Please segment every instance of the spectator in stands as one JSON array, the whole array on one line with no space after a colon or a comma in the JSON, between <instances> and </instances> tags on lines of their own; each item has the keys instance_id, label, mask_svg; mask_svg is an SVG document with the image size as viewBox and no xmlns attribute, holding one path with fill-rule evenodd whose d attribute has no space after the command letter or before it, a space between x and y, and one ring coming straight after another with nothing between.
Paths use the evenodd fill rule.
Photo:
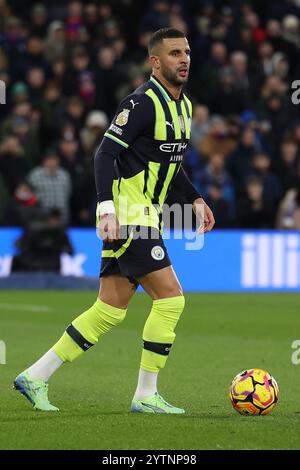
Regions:
<instances>
[{"instance_id":1,"label":"spectator in stands","mask_svg":"<svg viewBox=\"0 0 300 470\"><path fill-rule=\"evenodd\" d=\"M278 76L281 80L290 82L290 65L287 59L286 55L280 52L275 52L277 53L274 53L272 61L273 61L274 73L277 77Z\"/></svg>"},{"instance_id":2,"label":"spectator in stands","mask_svg":"<svg viewBox=\"0 0 300 470\"><path fill-rule=\"evenodd\" d=\"M272 44L268 41L263 41L265 42L260 43L258 47L258 53L257 72L261 79L270 75L274 72L274 67L273 63L272 58L274 51Z\"/></svg>"},{"instance_id":3,"label":"spectator in stands","mask_svg":"<svg viewBox=\"0 0 300 470\"><path fill-rule=\"evenodd\" d=\"M230 63L231 65L235 88L239 91L242 91L248 93L250 86L250 78L248 74L248 61L247 56L244 52L240 51L235 51L230 56Z\"/></svg>"},{"instance_id":4,"label":"spectator in stands","mask_svg":"<svg viewBox=\"0 0 300 470\"><path fill-rule=\"evenodd\" d=\"M5 120L1 123L0 127L0 131L1 137L4 137L10 133L11 133L13 123L16 117L20 117L28 119L30 119L32 111L32 109L31 105L28 101L24 101L24 102L17 103L13 105L9 114Z\"/></svg>"},{"instance_id":5,"label":"spectator in stands","mask_svg":"<svg viewBox=\"0 0 300 470\"><path fill-rule=\"evenodd\" d=\"M116 91L116 96L117 100L122 101L123 97L128 95L134 90L140 86L147 81L148 77L148 75L145 71L144 72L142 67L138 67L136 66L130 65L128 71L128 78L129 80L121 84Z\"/></svg>"},{"instance_id":6,"label":"spectator in stands","mask_svg":"<svg viewBox=\"0 0 300 470\"><path fill-rule=\"evenodd\" d=\"M27 86L24 82L15 82L11 89L11 99L12 103L19 103L23 102L28 101L29 97L29 90Z\"/></svg>"},{"instance_id":7,"label":"spectator in stands","mask_svg":"<svg viewBox=\"0 0 300 470\"><path fill-rule=\"evenodd\" d=\"M100 141L107 129L109 124L108 119L105 113L101 111L94 110L89 113L86 119L85 125L80 133L80 137L85 157L88 161L90 159L97 145Z\"/></svg>"},{"instance_id":8,"label":"spectator in stands","mask_svg":"<svg viewBox=\"0 0 300 470\"><path fill-rule=\"evenodd\" d=\"M105 43L109 41L114 38L110 37L110 38L106 37L107 33L110 34L112 33L111 29L112 25L114 29L118 29L118 22L113 10L113 8L110 1L106 0L101 2L98 8L99 22L99 26L98 33L99 31L99 36L103 38ZM120 35L118 32L116 36Z\"/></svg>"},{"instance_id":9,"label":"spectator in stands","mask_svg":"<svg viewBox=\"0 0 300 470\"><path fill-rule=\"evenodd\" d=\"M286 40L283 36L283 32L281 23L276 19L272 18L267 21L266 25L266 29L268 40L272 45L274 50L279 51L285 54L288 58L288 62L293 72L295 71L298 65L299 59L299 54L298 47L291 42Z\"/></svg>"},{"instance_id":10,"label":"spectator in stands","mask_svg":"<svg viewBox=\"0 0 300 470\"><path fill-rule=\"evenodd\" d=\"M43 96L43 91L46 83L46 79L44 70L40 67L32 67L28 69L26 76L26 82L29 88L29 99L32 104L39 106Z\"/></svg>"},{"instance_id":11,"label":"spectator in stands","mask_svg":"<svg viewBox=\"0 0 300 470\"><path fill-rule=\"evenodd\" d=\"M92 73L92 67L90 58L86 48L81 45L77 45L72 49L71 58L71 63L70 67L66 70L66 76L68 91L68 95L74 95L78 94L79 90L79 86L81 81L82 76L87 72Z\"/></svg>"},{"instance_id":12,"label":"spectator in stands","mask_svg":"<svg viewBox=\"0 0 300 470\"><path fill-rule=\"evenodd\" d=\"M236 149L228 156L226 164L227 165L227 169L230 173L233 179L233 181L237 194L244 190L246 181L252 172L252 159L255 153L259 150L258 145L255 136L255 131L250 127L245 127L242 132L240 140L238 145Z\"/></svg>"},{"instance_id":13,"label":"spectator in stands","mask_svg":"<svg viewBox=\"0 0 300 470\"><path fill-rule=\"evenodd\" d=\"M9 225L9 222L8 222L6 217L7 213L7 208L9 203L10 197L8 189L1 172L0 173L0 225L5 225L3 226Z\"/></svg>"},{"instance_id":14,"label":"spectator in stands","mask_svg":"<svg viewBox=\"0 0 300 470\"><path fill-rule=\"evenodd\" d=\"M115 53L116 59L116 64L125 66L124 67L124 71L126 71L126 66L127 68L130 60L128 53L126 41L124 37L120 36L116 38L111 42L111 44L113 49Z\"/></svg>"},{"instance_id":15,"label":"spectator in stands","mask_svg":"<svg viewBox=\"0 0 300 470\"><path fill-rule=\"evenodd\" d=\"M154 31L161 28L169 27L169 21L170 5L168 1L164 0L154 0L145 16L141 18L141 29L145 31Z\"/></svg>"},{"instance_id":16,"label":"spectator in stands","mask_svg":"<svg viewBox=\"0 0 300 470\"><path fill-rule=\"evenodd\" d=\"M81 161L80 154L79 142L72 133L66 132L62 137L59 143L59 153L60 157L61 167L65 169L69 174L73 184L75 184L78 177L82 174L84 170L83 165Z\"/></svg>"},{"instance_id":17,"label":"spectator in stands","mask_svg":"<svg viewBox=\"0 0 300 470\"><path fill-rule=\"evenodd\" d=\"M51 77L54 82L61 88L63 94L67 95L71 94L68 86L68 78L66 73L66 69L67 69L65 61L61 58L58 58L52 62L51 65Z\"/></svg>"},{"instance_id":18,"label":"spectator in stands","mask_svg":"<svg viewBox=\"0 0 300 470\"><path fill-rule=\"evenodd\" d=\"M256 229L271 228L274 226L275 210L263 197L263 184L260 178L256 176L250 176L246 183L246 194L238 199L237 206L237 214L239 227L244 228L251 228Z\"/></svg>"},{"instance_id":19,"label":"spectator in stands","mask_svg":"<svg viewBox=\"0 0 300 470\"><path fill-rule=\"evenodd\" d=\"M38 3L33 6L30 13L30 32L31 36L41 37L39 38L44 39L45 39L47 32L48 14L47 9L42 3Z\"/></svg>"},{"instance_id":20,"label":"spectator in stands","mask_svg":"<svg viewBox=\"0 0 300 470\"><path fill-rule=\"evenodd\" d=\"M215 226L217 228L229 228L232 222L232 218L230 214L230 210L228 202L224 197L223 193L223 189L221 185L214 181L208 188L206 199L207 203L211 207L214 214L215 220L216 221Z\"/></svg>"},{"instance_id":21,"label":"spectator in stands","mask_svg":"<svg viewBox=\"0 0 300 470\"><path fill-rule=\"evenodd\" d=\"M198 147L199 152L201 157L205 159L209 158L209 156L215 153L220 153L226 156L234 150L236 146L236 140L229 135L227 123L223 117L219 116L213 116L210 122L210 127L208 133L201 141Z\"/></svg>"},{"instance_id":22,"label":"spectator in stands","mask_svg":"<svg viewBox=\"0 0 300 470\"><path fill-rule=\"evenodd\" d=\"M59 158L56 152L51 148L45 155L42 162L42 165L35 168L29 173L28 178L29 183L33 186L35 192L43 208L50 209L56 208L60 210L63 223L68 224L70 216L69 204L72 191L71 179L67 171L60 167Z\"/></svg>"},{"instance_id":23,"label":"spectator in stands","mask_svg":"<svg viewBox=\"0 0 300 470\"><path fill-rule=\"evenodd\" d=\"M282 143L280 147L280 156L279 160L277 164L277 173L280 179L284 194L288 189L295 187L300 183L300 161L298 147L295 141L291 138L286 138Z\"/></svg>"},{"instance_id":24,"label":"spectator in stands","mask_svg":"<svg viewBox=\"0 0 300 470\"><path fill-rule=\"evenodd\" d=\"M252 32L250 28L243 24L240 28L239 31L239 36L235 45L236 50L238 50L244 52L248 58L248 59L252 66L255 62L256 56L256 46L252 39Z\"/></svg>"},{"instance_id":25,"label":"spectator in stands","mask_svg":"<svg viewBox=\"0 0 300 470\"><path fill-rule=\"evenodd\" d=\"M30 168L28 163L24 157L24 150L17 137L13 135L7 135L3 140L0 146L0 172L10 193L13 194L16 188L20 181L24 180Z\"/></svg>"},{"instance_id":26,"label":"spectator in stands","mask_svg":"<svg viewBox=\"0 0 300 470\"><path fill-rule=\"evenodd\" d=\"M13 226L20 226L24 228L31 224L35 221L41 218L43 212L41 208L38 200L32 188L29 183L25 181L21 181L17 186L12 197L9 202L6 211L6 221L8 225Z\"/></svg>"},{"instance_id":27,"label":"spectator in stands","mask_svg":"<svg viewBox=\"0 0 300 470\"><path fill-rule=\"evenodd\" d=\"M271 161L270 156L265 153L261 152L254 155L253 158L253 164L254 174L260 178L262 182L263 186L263 196L266 202L275 208L277 208L278 203L282 194L282 190L280 182L278 176L271 171Z\"/></svg>"},{"instance_id":28,"label":"spectator in stands","mask_svg":"<svg viewBox=\"0 0 300 470\"><path fill-rule=\"evenodd\" d=\"M261 22L259 17L255 11L253 11L253 7L249 4L251 3L247 3L244 6L243 17L244 15L243 20L246 26L250 28L253 41L257 43L260 43L265 40L266 36L265 30L261 26Z\"/></svg>"},{"instance_id":29,"label":"spectator in stands","mask_svg":"<svg viewBox=\"0 0 300 470\"><path fill-rule=\"evenodd\" d=\"M170 10L169 17L168 25L169 27L177 29L183 32L187 37L188 35L188 25L183 16L182 8L180 4L176 4L178 5L173 5Z\"/></svg>"},{"instance_id":30,"label":"spectator in stands","mask_svg":"<svg viewBox=\"0 0 300 470\"><path fill-rule=\"evenodd\" d=\"M93 160L91 160L90 165L86 167L85 171L77 178L76 186L74 186L73 197L73 213L72 218L74 226L94 226L95 222L96 200L96 194L95 190L94 181Z\"/></svg>"},{"instance_id":31,"label":"spectator in stands","mask_svg":"<svg viewBox=\"0 0 300 470\"><path fill-rule=\"evenodd\" d=\"M12 271L44 271L60 272L60 256L64 253L73 254L73 249L61 219L60 212L56 209L51 209L44 218L39 221L34 223L24 231L23 235L16 241L16 245L19 250L19 254L13 257Z\"/></svg>"},{"instance_id":32,"label":"spectator in stands","mask_svg":"<svg viewBox=\"0 0 300 470\"><path fill-rule=\"evenodd\" d=\"M73 123L69 121L65 121L62 125L58 134L58 140L65 139L69 139L73 140L78 137L77 136L76 132L76 128Z\"/></svg>"},{"instance_id":33,"label":"spectator in stands","mask_svg":"<svg viewBox=\"0 0 300 470\"><path fill-rule=\"evenodd\" d=\"M33 117L33 109L31 109L31 118L23 116L16 116L12 119L11 124L11 134L17 138L24 154L24 158L30 166L37 164L40 152L39 132L38 125L34 122Z\"/></svg>"},{"instance_id":34,"label":"spectator in stands","mask_svg":"<svg viewBox=\"0 0 300 470\"><path fill-rule=\"evenodd\" d=\"M0 78L8 86L10 85L9 66L8 57L6 53L2 50L0 50ZM2 108L3 110L3 105Z\"/></svg>"},{"instance_id":35,"label":"spectator in stands","mask_svg":"<svg viewBox=\"0 0 300 470\"><path fill-rule=\"evenodd\" d=\"M230 67L225 67L220 74L220 82L218 88L215 93L214 97L210 100L210 108L213 113L219 113L224 116L231 115L239 114L247 107L246 94L240 89L236 86L235 79L233 72Z\"/></svg>"},{"instance_id":36,"label":"spectator in stands","mask_svg":"<svg viewBox=\"0 0 300 470\"><path fill-rule=\"evenodd\" d=\"M222 73L225 67L228 66L228 53L226 45L222 42L217 41L213 43L211 47L210 60L201 67L198 79L193 85L193 90L198 100L199 101L209 106L210 108L211 102L215 99L216 93L220 86L221 82Z\"/></svg>"},{"instance_id":37,"label":"spectator in stands","mask_svg":"<svg viewBox=\"0 0 300 470\"><path fill-rule=\"evenodd\" d=\"M49 65L45 59L44 54L44 42L40 37L31 35L27 41L26 47L26 51L24 55L24 59L23 59L25 67L24 68L24 75L27 68L33 68L31 67L41 68L46 74L49 69Z\"/></svg>"},{"instance_id":38,"label":"spectator in stands","mask_svg":"<svg viewBox=\"0 0 300 470\"><path fill-rule=\"evenodd\" d=\"M300 49L300 26L299 19L294 15L286 15L283 19L282 23L283 29L283 38Z\"/></svg>"},{"instance_id":39,"label":"spectator in stands","mask_svg":"<svg viewBox=\"0 0 300 470\"><path fill-rule=\"evenodd\" d=\"M91 2L84 5L84 9L83 13L84 17L84 25L87 32L90 40L94 41L97 40L99 33L99 15L97 5Z\"/></svg>"},{"instance_id":40,"label":"spectator in stands","mask_svg":"<svg viewBox=\"0 0 300 470\"><path fill-rule=\"evenodd\" d=\"M64 59L66 55L67 46L67 42L63 22L58 20L54 20L56 21L52 21L48 27L46 40L45 41L45 55L46 59L50 64L56 60L60 59Z\"/></svg>"},{"instance_id":41,"label":"spectator in stands","mask_svg":"<svg viewBox=\"0 0 300 470\"><path fill-rule=\"evenodd\" d=\"M84 28L83 17L83 7L82 2L75 0L69 2L67 9L67 15L65 21L65 29L67 38L72 41L79 41Z\"/></svg>"},{"instance_id":42,"label":"spectator in stands","mask_svg":"<svg viewBox=\"0 0 300 470\"><path fill-rule=\"evenodd\" d=\"M231 176L225 168L225 158L223 154L219 153L214 153L216 154L212 154L208 162L205 166L199 179L198 187L201 194L206 198L208 194L210 187L214 184L219 186L223 196L228 203L229 204L233 205L234 197L234 193L232 181Z\"/></svg>"},{"instance_id":43,"label":"spectator in stands","mask_svg":"<svg viewBox=\"0 0 300 470\"><path fill-rule=\"evenodd\" d=\"M265 100L274 95L283 96L286 94L287 90L287 85L281 78L274 74L267 76L260 90L260 94L262 99Z\"/></svg>"},{"instance_id":44,"label":"spectator in stands","mask_svg":"<svg viewBox=\"0 0 300 470\"><path fill-rule=\"evenodd\" d=\"M56 123L61 109L65 107L66 103L66 99L62 93L61 87L56 81L52 80L48 80L46 87L44 91L43 96L40 103L40 109L42 114L41 129L42 141L45 146L49 145L58 138L56 134L57 128Z\"/></svg>"},{"instance_id":45,"label":"spectator in stands","mask_svg":"<svg viewBox=\"0 0 300 470\"><path fill-rule=\"evenodd\" d=\"M192 147L196 149L199 145L203 138L209 131L209 111L208 107L200 104L195 104L193 111L193 117L191 127L191 143Z\"/></svg>"},{"instance_id":46,"label":"spectator in stands","mask_svg":"<svg viewBox=\"0 0 300 470\"><path fill-rule=\"evenodd\" d=\"M283 137L285 131L289 128L292 123L293 117L293 109L289 98L285 97L280 94L274 93L268 98L264 104L264 109L261 114L264 119L270 122L272 128L272 132L273 140L275 148L278 148Z\"/></svg>"},{"instance_id":47,"label":"spectator in stands","mask_svg":"<svg viewBox=\"0 0 300 470\"><path fill-rule=\"evenodd\" d=\"M23 71L21 66L20 68L20 63L22 63L22 59L26 45L27 32L24 26L23 22L20 18L13 16L9 16L6 20L5 25L3 39L4 46L10 60L10 73L12 82L23 80Z\"/></svg>"},{"instance_id":48,"label":"spectator in stands","mask_svg":"<svg viewBox=\"0 0 300 470\"><path fill-rule=\"evenodd\" d=\"M95 73L97 88L95 107L104 111L111 118L115 111L117 105L116 98L116 91L123 81L123 77L119 72L115 65L116 59L116 54L112 46L106 46L99 49L97 56L96 69Z\"/></svg>"},{"instance_id":49,"label":"spectator in stands","mask_svg":"<svg viewBox=\"0 0 300 470\"><path fill-rule=\"evenodd\" d=\"M289 189L288 191L287 191L279 207L276 224L276 228L281 229L285 229L300 230L300 186Z\"/></svg>"},{"instance_id":50,"label":"spectator in stands","mask_svg":"<svg viewBox=\"0 0 300 470\"><path fill-rule=\"evenodd\" d=\"M298 121L294 124L292 135L295 141L298 146L300 145L300 122Z\"/></svg>"},{"instance_id":51,"label":"spectator in stands","mask_svg":"<svg viewBox=\"0 0 300 470\"><path fill-rule=\"evenodd\" d=\"M95 78L93 73L88 71L81 74L78 89L79 96L81 97L85 105L85 110L90 110L94 108L96 99L96 87Z\"/></svg>"},{"instance_id":52,"label":"spectator in stands","mask_svg":"<svg viewBox=\"0 0 300 470\"><path fill-rule=\"evenodd\" d=\"M84 123L84 114L85 110L83 100L78 96L74 95L74 96L69 97L67 101L66 106L62 106L59 110L57 118L56 126L56 130L59 135L60 130L65 123L70 123L74 126L76 131L76 135L78 135Z\"/></svg>"},{"instance_id":53,"label":"spectator in stands","mask_svg":"<svg viewBox=\"0 0 300 470\"><path fill-rule=\"evenodd\" d=\"M1 30L3 30L6 22L9 17L12 16L11 9L11 8L8 4L7 0L2 0L0 4L0 26Z\"/></svg>"},{"instance_id":54,"label":"spectator in stands","mask_svg":"<svg viewBox=\"0 0 300 470\"><path fill-rule=\"evenodd\" d=\"M134 51L132 57L133 62L137 64L139 66L144 65L147 61L147 55L149 39L150 39L152 33L148 30L144 31L142 30L139 34L137 39L137 43Z\"/></svg>"}]
</instances>

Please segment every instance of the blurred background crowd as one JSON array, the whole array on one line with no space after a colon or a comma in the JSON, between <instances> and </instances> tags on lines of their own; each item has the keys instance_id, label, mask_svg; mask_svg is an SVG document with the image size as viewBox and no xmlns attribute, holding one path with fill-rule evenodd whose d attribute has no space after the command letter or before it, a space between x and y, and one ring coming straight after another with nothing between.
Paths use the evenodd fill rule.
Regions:
<instances>
[{"instance_id":1,"label":"blurred background crowd","mask_svg":"<svg viewBox=\"0 0 300 470\"><path fill-rule=\"evenodd\" d=\"M174 27L186 32L192 51L191 75L186 91L194 104L191 144L185 159L185 167L192 181L203 195L215 214L217 228L271 228L300 229L300 106L292 102L292 82L300 79L300 0L215 1L211 0L160 0L54 1L0 0L0 79L6 83L6 105L0 105L0 226L24 226L44 216L51 225L60 219L67 226L89 227L95 224L95 195L93 169L93 156L120 100L149 78L150 69L147 60L147 43L152 32L162 27ZM68 244L62 237L61 243Z\"/></svg>"}]
</instances>

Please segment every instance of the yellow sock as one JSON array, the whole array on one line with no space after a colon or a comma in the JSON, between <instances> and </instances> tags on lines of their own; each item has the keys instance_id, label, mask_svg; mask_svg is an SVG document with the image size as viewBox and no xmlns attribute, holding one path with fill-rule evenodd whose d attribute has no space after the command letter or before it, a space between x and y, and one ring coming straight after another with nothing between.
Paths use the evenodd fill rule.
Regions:
<instances>
[{"instance_id":1,"label":"yellow sock","mask_svg":"<svg viewBox=\"0 0 300 470\"><path fill-rule=\"evenodd\" d=\"M144 349L143 349L140 368L150 372L159 372L159 370L165 366L169 353L176 336L174 331L181 314L184 308L185 300L183 296L176 296L178 297L173 297L155 300L153 303L152 309L146 322L144 327L143 334Z\"/></svg>"},{"instance_id":2,"label":"yellow sock","mask_svg":"<svg viewBox=\"0 0 300 470\"><path fill-rule=\"evenodd\" d=\"M91 347L98 342L99 337L109 331L109 330L123 321L125 317L127 309L121 309L105 303L99 299L97 299L93 306L78 317L69 325L64 333L57 343L52 348L59 357L65 362L71 362Z\"/></svg>"}]
</instances>

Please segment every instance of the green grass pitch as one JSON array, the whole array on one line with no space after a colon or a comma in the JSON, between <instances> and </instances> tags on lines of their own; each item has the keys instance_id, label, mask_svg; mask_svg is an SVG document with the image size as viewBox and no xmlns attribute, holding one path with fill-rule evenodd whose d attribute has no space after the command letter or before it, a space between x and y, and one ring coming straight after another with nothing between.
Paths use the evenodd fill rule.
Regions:
<instances>
[{"instance_id":1,"label":"green grass pitch","mask_svg":"<svg viewBox=\"0 0 300 470\"><path fill-rule=\"evenodd\" d=\"M177 339L165 369L160 373L159 390L166 400L186 409L186 415L180 416L130 414L128 410L135 389L140 358L142 329L151 304L146 294L137 294L132 301L123 324L100 340L99 344L72 364L65 365L50 379L50 400L62 410L58 413L35 412L25 398L11 388L15 376L52 346L69 322L93 302L95 296L94 292L14 291L0 291L0 339L6 343L6 365L0 365L0 449L255 449L300 449L300 366L291 364L292 342L300 337L300 294L186 294L186 308L177 328ZM277 379L281 394L279 403L271 414L263 417L240 416L232 407L228 399L228 386L232 378L243 369L252 367L265 368Z\"/></svg>"}]
</instances>

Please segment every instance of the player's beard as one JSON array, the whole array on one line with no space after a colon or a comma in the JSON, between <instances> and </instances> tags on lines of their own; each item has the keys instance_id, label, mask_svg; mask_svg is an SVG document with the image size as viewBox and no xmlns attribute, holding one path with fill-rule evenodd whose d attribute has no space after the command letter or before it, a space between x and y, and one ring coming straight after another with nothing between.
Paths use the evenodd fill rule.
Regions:
<instances>
[{"instance_id":1,"label":"player's beard","mask_svg":"<svg viewBox=\"0 0 300 470\"><path fill-rule=\"evenodd\" d=\"M178 77L177 74L179 70L174 71L162 65L161 68L161 72L165 79L172 85L177 87L181 87L187 82L188 78L188 72L186 77Z\"/></svg>"}]
</instances>

